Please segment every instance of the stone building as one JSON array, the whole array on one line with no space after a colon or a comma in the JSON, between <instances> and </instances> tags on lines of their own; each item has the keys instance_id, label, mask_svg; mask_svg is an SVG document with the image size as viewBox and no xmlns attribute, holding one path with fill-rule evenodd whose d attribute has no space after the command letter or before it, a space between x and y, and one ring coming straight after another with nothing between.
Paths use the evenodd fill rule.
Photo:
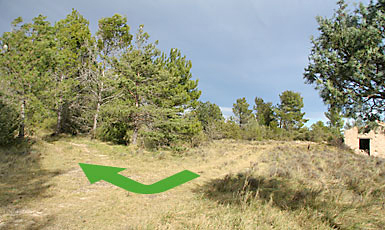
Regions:
<instances>
[{"instance_id":1,"label":"stone building","mask_svg":"<svg viewBox=\"0 0 385 230\"><path fill-rule=\"evenodd\" d=\"M385 158L385 123L379 122L379 127L374 130L372 130L368 133L359 133L358 128L354 127L350 129L344 131L344 140L345 144L354 150L358 153L366 154L371 156L375 156Z\"/></svg>"}]
</instances>

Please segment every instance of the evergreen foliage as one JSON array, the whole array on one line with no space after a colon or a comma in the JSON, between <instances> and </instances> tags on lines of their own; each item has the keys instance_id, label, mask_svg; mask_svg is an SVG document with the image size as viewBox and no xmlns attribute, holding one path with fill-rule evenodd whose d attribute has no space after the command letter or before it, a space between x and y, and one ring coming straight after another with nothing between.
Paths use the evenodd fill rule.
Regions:
<instances>
[{"instance_id":1,"label":"evergreen foliage","mask_svg":"<svg viewBox=\"0 0 385 230\"><path fill-rule=\"evenodd\" d=\"M232 109L235 116L236 121L239 125L240 127L244 127L250 120L253 116L252 114L252 110L249 109L249 105L246 100L244 96L243 98L236 99L236 103L233 104L233 109Z\"/></svg>"},{"instance_id":2,"label":"evergreen foliage","mask_svg":"<svg viewBox=\"0 0 385 230\"><path fill-rule=\"evenodd\" d=\"M385 37L384 29L385 25L385 4L383 0L375 2L371 1L367 7L362 4L352 12L348 10L348 6L344 0L338 0L338 8L332 18L317 17L320 33L317 38L312 38L313 47L309 58L309 62L304 74L304 78L308 84L313 84L320 94L326 104L330 104L337 105L345 116L369 122L384 119L385 107L385 74L384 70L385 62L385 45L384 41Z\"/></svg>"},{"instance_id":3,"label":"evergreen foliage","mask_svg":"<svg viewBox=\"0 0 385 230\"><path fill-rule=\"evenodd\" d=\"M330 69L320 75L320 68L327 62L319 64L319 60L329 60L329 54L320 48L327 47L323 36L329 36L326 28L340 28L327 19L319 19L322 34L319 39L313 41L314 47L312 59L323 55L324 59L314 59L309 66L305 75L309 83L317 83L325 102L330 105L327 114L329 128L322 123L317 123L310 129L302 127L305 122L303 108L303 99L299 93L285 90L280 96L280 104L275 106L259 97L255 97L255 115L244 97L237 99L233 106L234 117L225 120L220 109L216 104L198 101L201 93L198 87L198 80L194 80L191 72L192 64L180 50L173 48L166 54L157 48L158 42L151 42L149 34L144 31L144 26L140 25L136 34L132 36L126 17L117 14L99 20L98 29L94 36L90 30L88 21L75 9L63 19L51 25L43 15L36 16L31 23L24 23L20 17L12 22L12 31L4 33L0 38L0 123L0 144L11 143L16 134L20 137L33 134L35 128L49 128L53 135L64 133L77 134L81 133L90 134L91 137L120 144L130 144L153 149L164 147L179 151L185 148L197 145L207 139L227 138L253 140L273 139L286 140L303 140L324 141L332 136L339 136L343 124L341 116L348 114L351 96L346 100L341 98L335 85L329 83L334 81L335 73ZM373 103L383 103L375 101L382 93L383 81L379 82L383 77L382 72L376 73L372 69L365 72L379 90L376 94L370 94L372 110L369 116L374 117L381 112L381 108L375 108ZM363 15L374 22L382 15L383 3L366 8L362 7L353 15ZM358 62L368 61L366 68L380 68L382 56L377 54L376 59L357 54ZM373 45L379 38L376 32L377 25L367 24L375 27L370 29L374 39L366 44L376 52L383 47ZM364 23L339 15L338 20L346 22ZM321 75L331 77L325 80L327 86L318 83ZM346 68L341 65L336 67L339 73ZM340 1L341 12L345 12L344 3ZM330 34L337 38L341 35ZM369 79L360 79L365 82Z\"/></svg>"},{"instance_id":4,"label":"evergreen foliage","mask_svg":"<svg viewBox=\"0 0 385 230\"><path fill-rule=\"evenodd\" d=\"M300 111L302 109L304 105L303 103L303 99L300 94L292 91L287 90L280 94L280 105L279 103L277 110L276 108L276 113L280 123L280 127L285 129L287 130L294 129L298 129L302 127L305 122L307 122L308 121L302 117L306 114Z\"/></svg>"},{"instance_id":5,"label":"evergreen foliage","mask_svg":"<svg viewBox=\"0 0 385 230\"><path fill-rule=\"evenodd\" d=\"M224 119L221 111L219 107L215 104L211 103L208 101L206 102L198 102L198 104L195 110L194 111L198 120L200 121L203 128L203 130L208 131L211 125L215 123L216 122L223 121Z\"/></svg>"},{"instance_id":6,"label":"evergreen foliage","mask_svg":"<svg viewBox=\"0 0 385 230\"><path fill-rule=\"evenodd\" d=\"M157 42L153 43L149 42L149 36L141 25L135 37L130 34L126 18L117 14L100 20L98 30L94 37L89 31L89 22L78 12L74 9L68 16L52 25L41 15L33 19L33 23L22 23L22 19L18 18L12 23L13 31L4 33L1 39L0 65L2 90L20 110L19 115L19 136L24 137L24 127L37 127L41 124L50 123L54 117L57 123L53 134L68 133L91 133L93 137L124 144L136 144L140 137L142 144L154 147L169 146L179 142L192 144L194 139L202 130L201 123L190 112L196 107L201 93L197 88L198 80L191 80L191 62L176 49L171 49L169 56L156 48ZM2 110L9 108L2 104ZM10 133L4 129L4 133Z\"/></svg>"},{"instance_id":7,"label":"evergreen foliage","mask_svg":"<svg viewBox=\"0 0 385 230\"><path fill-rule=\"evenodd\" d=\"M258 97L256 97L255 100L255 104L254 109L256 112L256 118L258 122L260 125L269 126L275 120L274 113L274 109L271 102L269 102L265 103L263 99Z\"/></svg>"},{"instance_id":8,"label":"evergreen foliage","mask_svg":"<svg viewBox=\"0 0 385 230\"><path fill-rule=\"evenodd\" d=\"M0 146L2 145L6 145L12 143L15 137L15 133L19 126L19 115L16 110L16 109L12 107L12 106L5 103L4 101L0 100ZM3 96L0 92L0 97Z\"/></svg>"}]
</instances>

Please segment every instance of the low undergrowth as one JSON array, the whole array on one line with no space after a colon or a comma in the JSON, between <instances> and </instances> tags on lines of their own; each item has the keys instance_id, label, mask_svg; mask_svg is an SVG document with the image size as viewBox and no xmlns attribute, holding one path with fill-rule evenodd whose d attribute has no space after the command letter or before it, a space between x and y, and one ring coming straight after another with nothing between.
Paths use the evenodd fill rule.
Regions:
<instances>
[{"instance_id":1,"label":"low undergrowth","mask_svg":"<svg viewBox=\"0 0 385 230\"><path fill-rule=\"evenodd\" d=\"M273 212L282 211L294 217L301 228L307 229L381 229L385 224L385 160L383 159L357 155L324 145L300 146L292 146L285 144L265 152L260 157L258 161L251 163L249 168L236 174L229 174L222 178L212 180L205 184L201 189L205 199L213 200L222 205L255 208L261 205ZM287 229L286 223L275 223L278 229Z\"/></svg>"}]
</instances>

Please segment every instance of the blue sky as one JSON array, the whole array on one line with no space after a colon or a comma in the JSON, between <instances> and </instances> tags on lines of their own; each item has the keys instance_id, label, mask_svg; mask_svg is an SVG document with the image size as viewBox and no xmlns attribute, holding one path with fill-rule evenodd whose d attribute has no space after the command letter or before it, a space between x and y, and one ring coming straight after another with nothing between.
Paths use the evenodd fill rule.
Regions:
<instances>
[{"instance_id":1,"label":"blue sky","mask_svg":"<svg viewBox=\"0 0 385 230\"><path fill-rule=\"evenodd\" d=\"M95 0L90 1L72 0L61 1L49 0L0 0L0 33L10 31L10 22L17 17L22 16L25 22L30 22L32 18L40 14L47 16L49 21L54 22L64 18L74 8L90 21L90 28L94 33L97 28L97 23L100 18L111 16L116 13L126 16L133 34L141 23L154 41L158 39L160 50L167 52L172 48L177 48L193 62L192 72L195 79L199 79L199 88L202 92L201 100L215 103L220 106L225 116L231 115L231 107L237 98L245 97L252 108L256 96L260 97L275 104L279 103L279 94L286 90L292 90L300 93L304 98L304 105L305 118L309 119L308 125L318 120L326 121L324 114L326 108L316 90L311 86L304 83L303 76L304 69L308 63L308 57L311 47L310 39L311 35L317 36L317 27L316 16L323 16L330 17L336 8L336 0L240 0L236 1L216 0L144 0L140 1L122 0L111 0L107 1ZM348 4L357 2L352 0Z\"/></svg>"}]
</instances>

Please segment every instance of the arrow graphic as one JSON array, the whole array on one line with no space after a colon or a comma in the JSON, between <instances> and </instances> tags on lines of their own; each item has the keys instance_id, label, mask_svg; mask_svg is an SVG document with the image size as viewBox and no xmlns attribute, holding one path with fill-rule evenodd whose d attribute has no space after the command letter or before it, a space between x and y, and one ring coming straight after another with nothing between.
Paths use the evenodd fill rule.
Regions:
<instances>
[{"instance_id":1,"label":"arrow graphic","mask_svg":"<svg viewBox=\"0 0 385 230\"><path fill-rule=\"evenodd\" d=\"M143 184L119 174L117 174L127 168L122 168L107 166L79 163L79 164L86 176L90 182L92 184L98 181L103 180L112 184L119 187L131 192L143 194L151 194L160 193L168 190L201 176L188 170L182 171L164 179L150 185Z\"/></svg>"}]
</instances>

